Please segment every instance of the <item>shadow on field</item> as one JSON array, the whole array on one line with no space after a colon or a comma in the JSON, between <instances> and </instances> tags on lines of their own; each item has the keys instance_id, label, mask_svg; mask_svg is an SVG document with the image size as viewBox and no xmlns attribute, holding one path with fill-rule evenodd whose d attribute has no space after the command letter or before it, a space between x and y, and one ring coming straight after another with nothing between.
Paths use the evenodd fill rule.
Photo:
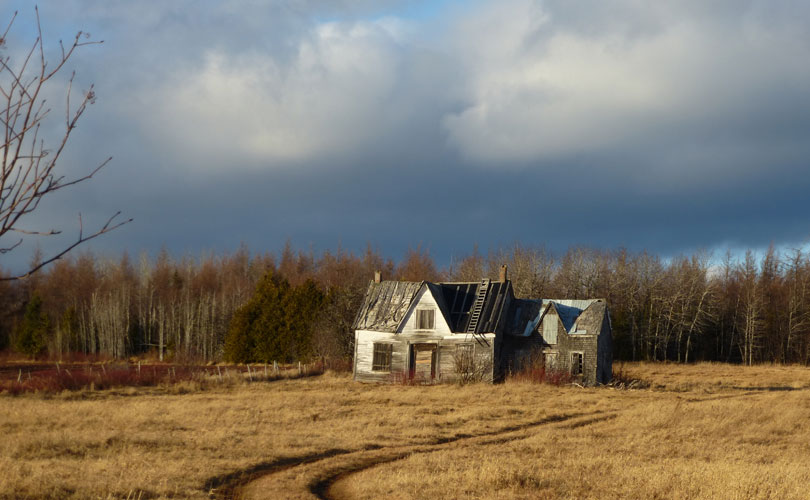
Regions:
<instances>
[{"instance_id":1,"label":"shadow on field","mask_svg":"<svg viewBox=\"0 0 810 500\"><path fill-rule=\"evenodd\" d=\"M778 386L764 386L760 387L740 386L733 386L730 388L737 390L751 391L766 392L786 392L806 390L809 388L805 387Z\"/></svg>"},{"instance_id":2,"label":"shadow on field","mask_svg":"<svg viewBox=\"0 0 810 500\"><path fill-rule=\"evenodd\" d=\"M284 470L296 466L352 452L351 450L337 449L331 449L323 452L295 457L287 457L257 464L248 468L212 477L206 481L203 488L211 498L218 498L227 499L234 498L238 488L259 476Z\"/></svg>"}]
</instances>

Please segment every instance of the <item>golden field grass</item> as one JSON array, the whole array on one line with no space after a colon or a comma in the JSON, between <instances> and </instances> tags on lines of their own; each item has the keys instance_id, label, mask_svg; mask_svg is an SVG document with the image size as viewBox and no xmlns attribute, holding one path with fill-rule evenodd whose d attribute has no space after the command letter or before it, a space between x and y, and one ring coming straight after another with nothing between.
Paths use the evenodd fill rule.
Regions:
<instances>
[{"instance_id":1,"label":"golden field grass","mask_svg":"<svg viewBox=\"0 0 810 500\"><path fill-rule=\"evenodd\" d=\"M810 368L775 366L742 367L717 364L627 364L620 367L625 377L644 379L650 388L638 391L520 384L415 387L361 385L342 375L216 386L200 390L195 385L38 395L0 396L0 498L209 498L209 493L270 498L687 498L807 498L810 483ZM251 482L234 489L239 480Z\"/></svg>"}]
</instances>

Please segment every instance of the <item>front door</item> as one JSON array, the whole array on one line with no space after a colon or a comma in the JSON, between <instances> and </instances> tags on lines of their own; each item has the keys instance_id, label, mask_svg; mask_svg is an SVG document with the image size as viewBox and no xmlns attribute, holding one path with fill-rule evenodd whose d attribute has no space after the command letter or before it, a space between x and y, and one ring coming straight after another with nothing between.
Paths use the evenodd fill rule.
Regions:
<instances>
[{"instance_id":1,"label":"front door","mask_svg":"<svg viewBox=\"0 0 810 500\"><path fill-rule=\"evenodd\" d=\"M411 344L411 372L416 380L430 382L435 378L436 356L437 344Z\"/></svg>"}]
</instances>

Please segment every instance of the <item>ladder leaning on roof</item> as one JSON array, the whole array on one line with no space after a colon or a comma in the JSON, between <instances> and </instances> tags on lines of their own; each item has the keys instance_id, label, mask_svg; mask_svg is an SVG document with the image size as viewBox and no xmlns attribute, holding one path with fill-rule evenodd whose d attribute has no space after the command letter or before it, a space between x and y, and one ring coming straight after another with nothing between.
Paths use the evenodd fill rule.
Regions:
<instances>
[{"instance_id":1,"label":"ladder leaning on roof","mask_svg":"<svg viewBox=\"0 0 810 500\"><path fill-rule=\"evenodd\" d=\"M476 333L477 326L482 312L490 284L490 279L483 279L480 284L478 289L478 293L475 301L472 310L466 333Z\"/></svg>"}]
</instances>

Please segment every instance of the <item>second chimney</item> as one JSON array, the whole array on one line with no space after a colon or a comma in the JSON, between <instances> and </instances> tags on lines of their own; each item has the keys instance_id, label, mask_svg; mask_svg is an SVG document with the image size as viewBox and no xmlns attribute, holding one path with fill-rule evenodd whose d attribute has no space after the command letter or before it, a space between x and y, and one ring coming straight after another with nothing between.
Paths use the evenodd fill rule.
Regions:
<instances>
[{"instance_id":1,"label":"second chimney","mask_svg":"<svg viewBox=\"0 0 810 500\"><path fill-rule=\"evenodd\" d=\"M380 283L381 281L381 271L375 271L374 276L374 282L376 283Z\"/></svg>"},{"instance_id":2,"label":"second chimney","mask_svg":"<svg viewBox=\"0 0 810 500\"><path fill-rule=\"evenodd\" d=\"M507 267L505 264L500 266L500 282L505 283L507 280Z\"/></svg>"}]
</instances>

